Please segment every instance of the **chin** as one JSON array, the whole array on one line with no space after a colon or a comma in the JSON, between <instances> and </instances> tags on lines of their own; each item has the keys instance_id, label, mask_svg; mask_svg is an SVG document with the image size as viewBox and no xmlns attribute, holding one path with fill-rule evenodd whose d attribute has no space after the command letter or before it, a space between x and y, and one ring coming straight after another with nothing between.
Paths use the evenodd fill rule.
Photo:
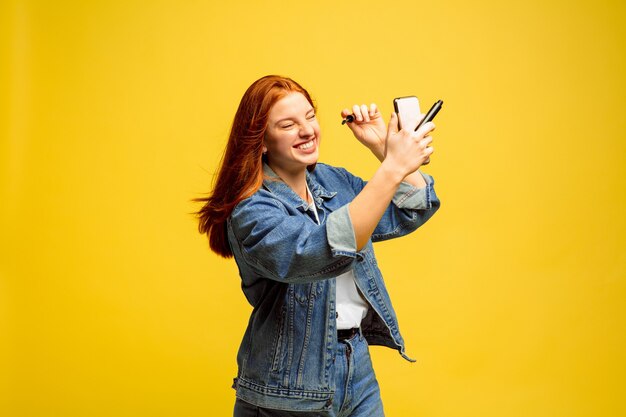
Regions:
<instances>
[{"instance_id":1,"label":"chin","mask_svg":"<svg viewBox=\"0 0 626 417\"><path fill-rule=\"evenodd\" d=\"M319 156L317 153L314 157L308 158L304 161L307 166L311 165L315 165L318 162Z\"/></svg>"}]
</instances>

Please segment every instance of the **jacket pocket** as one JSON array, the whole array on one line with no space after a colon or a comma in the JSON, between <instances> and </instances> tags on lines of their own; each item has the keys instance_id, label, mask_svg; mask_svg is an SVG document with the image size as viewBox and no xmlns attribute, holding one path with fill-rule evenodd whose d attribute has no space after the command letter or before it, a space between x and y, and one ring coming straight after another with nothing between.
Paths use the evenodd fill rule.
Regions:
<instances>
[{"instance_id":1,"label":"jacket pocket","mask_svg":"<svg viewBox=\"0 0 626 417\"><path fill-rule=\"evenodd\" d=\"M314 282L312 283L298 284L293 286L294 288L294 295L297 302L302 306L308 306L312 299L314 299L317 295L317 288L322 286L315 282Z\"/></svg>"}]
</instances>

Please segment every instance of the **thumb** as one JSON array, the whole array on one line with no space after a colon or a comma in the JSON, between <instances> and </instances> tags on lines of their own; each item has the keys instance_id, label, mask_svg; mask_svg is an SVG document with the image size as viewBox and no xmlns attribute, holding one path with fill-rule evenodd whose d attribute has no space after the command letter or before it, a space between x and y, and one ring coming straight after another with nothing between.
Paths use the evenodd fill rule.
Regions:
<instances>
[{"instance_id":1,"label":"thumb","mask_svg":"<svg viewBox=\"0 0 626 417\"><path fill-rule=\"evenodd\" d=\"M388 125L388 129L387 136L388 137L392 134L394 134L398 132L398 117L397 115L394 111L391 116L390 121Z\"/></svg>"}]
</instances>

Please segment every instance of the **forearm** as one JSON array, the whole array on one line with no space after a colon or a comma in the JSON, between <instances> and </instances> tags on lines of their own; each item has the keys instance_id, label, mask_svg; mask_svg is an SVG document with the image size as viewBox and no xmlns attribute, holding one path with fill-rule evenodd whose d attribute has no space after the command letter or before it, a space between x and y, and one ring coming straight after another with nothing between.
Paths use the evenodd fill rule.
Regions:
<instances>
[{"instance_id":1,"label":"forearm","mask_svg":"<svg viewBox=\"0 0 626 417\"><path fill-rule=\"evenodd\" d=\"M401 171L396 169L388 163L382 163L372 178L349 205L349 212L355 236L357 250L361 250L367 243L377 225L391 201L399 185L402 181L404 176Z\"/></svg>"}]
</instances>

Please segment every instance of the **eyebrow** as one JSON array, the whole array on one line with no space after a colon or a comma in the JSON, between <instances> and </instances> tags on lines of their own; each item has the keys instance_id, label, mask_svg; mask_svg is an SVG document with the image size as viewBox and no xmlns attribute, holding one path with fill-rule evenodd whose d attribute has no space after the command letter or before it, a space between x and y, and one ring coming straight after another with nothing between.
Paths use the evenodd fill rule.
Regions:
<instances>
[{"instance_id":1,"label":"eyebrow","mask_svg":"<svg viewBox=\"0 0 626 417\"><path fill-rule=\"evenodd\" d=\"M278 120L274 123L277 124L278 124L285 121L291 120L294 118L290 117L289 117ZM315 112L315 109L312 107L304 114L307 115L312 112Z\"/></svg>"}]
</instances>

